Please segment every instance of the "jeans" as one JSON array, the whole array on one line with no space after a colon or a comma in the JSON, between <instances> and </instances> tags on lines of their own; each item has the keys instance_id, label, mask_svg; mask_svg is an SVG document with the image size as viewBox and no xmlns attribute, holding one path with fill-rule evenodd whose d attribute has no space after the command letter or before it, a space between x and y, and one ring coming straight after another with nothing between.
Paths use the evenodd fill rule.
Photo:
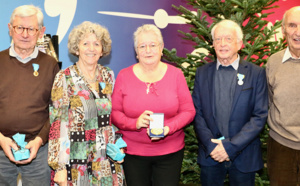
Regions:
<instances>
[{"instance_id":1,"label":"jeans","mask_svg":"<svg viewBox=\"0 0 300 186\"><path fill-rule=\"evenodd\" d=\"M0 150L0 185L3 186L16 186L17 184L17 179L19 172L21 175L22 181L22 185L25 186L39 186L37 185L49 186L50 184L50 168L47 161L48 155L48 144L45 145L40 147L40 148L35 159L30 163L25 165L17 165L13 163L7 158L2 150Z\"/></svg>"},{"instance_id":2,"label":"jeans","mask_svg":"<svg viewBox=\"0 0 300 186\"><path fill-rule=\"evenodd\" d=\"M230 186L254 186L255 184L255 172L244 173L239 171L234 165L231 161L228 162L226 161L213 166L201 166L201 172L200 176L201 178L202 186L222 186L224 185L224 181L228 173Z\"/></svg>"}]
</instances>

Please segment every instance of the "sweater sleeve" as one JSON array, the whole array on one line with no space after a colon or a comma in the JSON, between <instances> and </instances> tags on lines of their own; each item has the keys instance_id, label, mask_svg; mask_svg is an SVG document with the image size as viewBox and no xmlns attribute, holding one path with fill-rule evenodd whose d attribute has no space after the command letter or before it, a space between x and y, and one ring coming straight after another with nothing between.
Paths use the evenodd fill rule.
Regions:
<instances>
[{"instance_id":1,"label":"sweater sleeve","mask_svg":"<svg viewBox=\"0 0 300 186\"><path fill-rule=\"evenodd\" d=\"M64 71L60 71L57 75L54 82L51 95L53 104L50 108L50 122L51 124L49 136L49 143L48 162L49 166L56 170L62 170L66 168L65 165L69 162L70 150L69 128L68 125L69 122L68 115L69 99L67 91L67 86L66 79Z\"/></svg>"},{"instance_id":2,"label":"sweater sleeve","mask_svg":"<svg viewBox=\"0 0 300 186\"><path fill-rule=\"evenodd\" d=\"M47 143L48 141L50 127L50 123L49 118L48 118L45 123L43 127L39 133L38 136L41 137L42 141L43 141L43 145ZM59 71L59 67L57 63L55 63L55 65L53 69L53 74L52 78L54 79L54 78Z\"/></svg>"},{"instance_id":3,"label":"sweater sleeve","mask_svg":"<svg viewBox=\"0 0 300 186\"><path fill-rule=\"evenodd\" d=\"M39 133L38 135L42 140L42 145L46 144L48 141L49 132L50 128L50 123L49 118L48 118L43 127Z\"/></svg>"},{"instance_id":4,"label":"sweater sleeve","mask_svg":"<svg viewBox=\"0 0 300 186\"><path fill-rule=\"evenodd\" d=\"M124 83L126 83L124 73L121 71L117 77L116 80L113 93L112 96L112 114L111 112L112 124L113 124L118 128L122 130L130 130L132 131L137 130L136 125L137 118L131 118L127 116L126 115L124 112L123 102L124 94L123 96L124 87Z\"/></svg>"},{"instance_id":5,"label":"sweater sleeve","mask_svg":"<svg viewBox=\"0 0 300 186\"><path fill-rule=\"evenodd\" d=\"M165 126L169 126L170 132L169 130L169 135L170 135L179 130L180 130L187 125L193 121L195 114L195 110L192 99L191 94L189 90L184 76L182 72L180 70L176 78L177 92L178 99L179 105L178 113L172 118L166 121L165 122Z\"/></svg>"}]
</instances>

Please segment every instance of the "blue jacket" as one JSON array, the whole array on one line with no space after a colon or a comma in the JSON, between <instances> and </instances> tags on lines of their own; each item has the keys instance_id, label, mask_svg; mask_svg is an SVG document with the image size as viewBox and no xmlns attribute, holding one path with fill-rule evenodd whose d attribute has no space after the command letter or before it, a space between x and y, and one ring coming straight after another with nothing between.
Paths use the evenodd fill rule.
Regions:
<instances>
[{"instance_id":1,"label":"blue jacket","mask_svg":"<svg viewBox=\"0 0 300 186\"><path fill-rule=\"evenodd\" d=\"M266 122L268 109L268 100L266 76L264 69L254 64L241 60L239 61L238 73L245 75L242 86L236 83L236 85L229 122L229 138L222 140L223 145L230 159L241 172L252 172L261 169L263 165L261 150L261 144L259 136L260 133L264 128ZM211 166L220 163L214 160L209 156L217 144L211 142L211 139L216 139L223 136L217 126L215 115L214 90L214 80L216 68L216 62L212 62L198 68L196 74L193 94L192 95L196 111L196 115L194 121L196 134L199 142L198 159L198 164L205 166Z\"/></svg>"}]
</instances>

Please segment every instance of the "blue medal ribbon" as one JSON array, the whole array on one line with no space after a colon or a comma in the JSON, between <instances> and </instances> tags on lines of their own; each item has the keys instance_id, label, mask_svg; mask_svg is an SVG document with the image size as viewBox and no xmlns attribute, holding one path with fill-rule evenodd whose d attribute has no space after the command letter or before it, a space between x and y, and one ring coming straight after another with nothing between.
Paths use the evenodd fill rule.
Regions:
<instances>
[{"instance_id":1,"label":"blue medal ribbon","mask_svg":"<svg viewBox=\"0 0 300 186\"><path fill-rule=\"evenodd\" d=\"M238 82L239 85L243 85L244 81L243 83L243 78L244 80L245 76L246 75L238 73L237 75L238 81Z\"/></svg>"},{"instance_id":2,"label":"blue medal ribbon","mask_svg":"<svg viewBox=\"0 0 300 186\"><path fill-rule=\"evenodd\" d=\"M39 68L39 64L32 63L34 64L32 64L34 72L33 74L34 76L38 76L40 74L38 72Z\"/></svg>"},{"instance_id":3,"label":"blue medal ribbon","mask_svg":"<svg viewBox=\"0 0 300 186\"><path fill-rule=\"evenodd\" d=\"M101 82L99 83L103 91L105 89L106 85L104 82Z\"/></svg>"}]
</instances>

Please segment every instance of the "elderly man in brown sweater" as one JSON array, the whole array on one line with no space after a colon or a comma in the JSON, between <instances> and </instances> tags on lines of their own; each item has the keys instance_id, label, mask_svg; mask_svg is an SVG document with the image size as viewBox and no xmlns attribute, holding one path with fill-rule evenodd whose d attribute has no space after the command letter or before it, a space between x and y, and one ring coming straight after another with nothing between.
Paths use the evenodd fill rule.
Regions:
<instances>
[{"instance_id":1,"label":"elderly man in brown sweater","mask_svg":"<svg viewBox=\"0 0 300 186\"><path fill-rule=\"evenodd\" d=\"M299 77L300 69L300 6L298 6L290 9L283 15L282 30L288 44L288 48L271 56L268 61L266 70L268 83L270 106L269 110L268 123L270 127L270 135L268 143L268 169L271 185L276 185L293 186L300 185L300 81Z\"/></svg>"},{"instance_id":2,"label":"elderly man in brown sweater","mask_svg":"<svg viewBox=\"0 0 300 186\"><path fill-rule=\"evenodd\" d=\"M0 89L0 181L0 185L17 185L17 177L20 172L22 179L22 183L27 186L50 185L50 170L47 163L48 146L47 145L50 124L48 106L50 102L50 98L51 90L55 75L60 70L55 59L39 51L36 45L38 38L42 38L45 30L43 23L43 15L40 9L31 5L25 5L17 8L13 11L8 27L10 36L12 37L13 43L10 48L0 52L0 72L1 76ZM28 159L16 161L11 149L18 150L19 147L13 142L11 137L17 133L26 135L25 141L29 143L24 148L29 150L30 154Z\"/></svg>"}]
</instances>

